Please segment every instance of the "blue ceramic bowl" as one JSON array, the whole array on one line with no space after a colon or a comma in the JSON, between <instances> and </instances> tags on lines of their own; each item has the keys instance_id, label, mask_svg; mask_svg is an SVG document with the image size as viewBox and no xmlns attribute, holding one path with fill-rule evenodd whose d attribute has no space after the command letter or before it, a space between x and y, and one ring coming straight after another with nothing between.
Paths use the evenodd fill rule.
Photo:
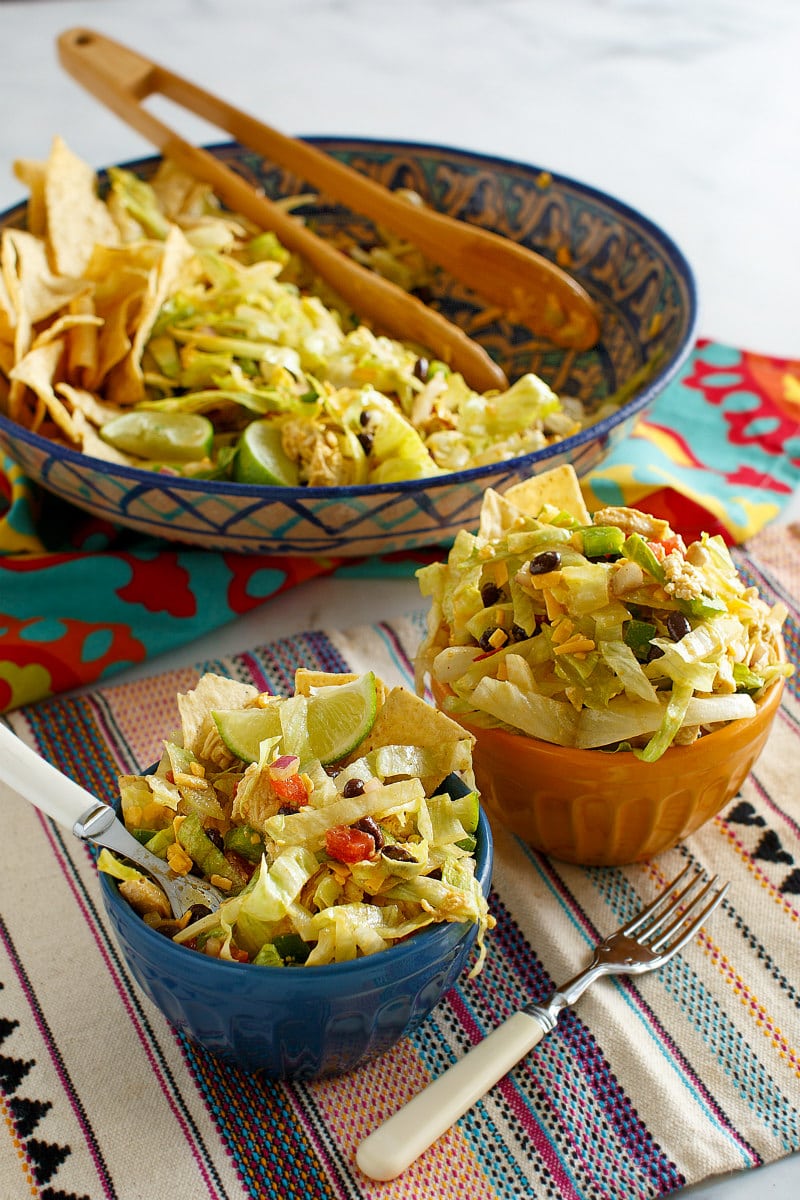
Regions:
<instances>
[{"instance_id":1,"label":"blue ceramic bowl","mask_svg":"<svg viewBox=\"0 0 800 1200\"><path fill-rule=\"evenodd\" d=\"M378 954L343 963L314 967L271 968L218 960L176 944L150 928L120 895L115 880L101 873L100 882L103 902L126 963L141 988L174 1028L220 1058L249 1072L260 1071L273 1078L310 1079L347 1072L378 1056L416 1028L455 983L466 966L476 938L477 926L451 923L433 926ZM477 879L488 898L493 864L493 843L488 819L481 811L476 846Z\"/></svg>"},{"instance_id":2,"label":"blue ceramic bowl","mask_svg":"<svg viewBox=\"0 0 800 1200\"><path fill-rule=\"evenodd\" d=\"M98 517L161 538L226 551L273 554L358 556L450 544L460 528L476 528L485 488L501 490L552 467L570 462L580 475L599 465L674 377L692 349L696 335L697 307L693 275L681 252L661 229L627 205L586 185L530 165L466 151L414 143L339 137L310 139L327 152L390 187L411 187L433 206L457 218L492 229L568 266L599 306L602 333L598 345L583 353L562 351L502 318L482 319L480 302L460 284L443 277L430 301L485 346L512 380L527 370L541 375L561 395L579 398L591 414L599 412L607 398L621 389L631 389L631 398L613 412L556 445L500 463L419 481L340 487L284 488L184 479L113 465L59 446L0 416L0 446L45 488ZM315 190L234 143L212 148L216 154L272 197ZM372 228L367 220L323 201L308 212L319 232L369 243ZM145 176L154 171L158 158L124 164ZM0 224L24 221L24 204L0 217Z\"/></svg>"}]
</instances>

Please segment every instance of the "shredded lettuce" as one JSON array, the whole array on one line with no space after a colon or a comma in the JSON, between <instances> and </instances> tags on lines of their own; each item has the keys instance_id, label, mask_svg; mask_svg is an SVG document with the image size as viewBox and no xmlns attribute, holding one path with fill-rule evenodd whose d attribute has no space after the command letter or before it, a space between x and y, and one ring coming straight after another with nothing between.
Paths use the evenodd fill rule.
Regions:
<instances>
[{"instance_id":1,"label":"shredded lettuce","mask_svg":"<svg viewBox=\"0 0 800 1200\"><path fill-rule=\"evenodd\" d=\"M471 734L401 687L390 691L370 673L358 677L324 675L308 680L291 697L278 699L209 673L179 702L182 728L166 745L155 775L122 777L125 822L138 833L146 829L175 870L199 869L221 886L230 872L237 884L217 909L168 932L179 943L223 958L266 966L338 962L377 952L438 921L477 924L479 969L485 952L484 934L494 923L474 870L480 797L472 788ZM339 730L346 719L356 722L356 738L345 723L340 761L323 766L312 748L320 728ZM141 878L140 873L104 850L99 866L121 881ZM190 849L189 827L207 850L205 856ZM359 697L365 702L357 713L351 706ZM465 783L460 790L451 785L457 776Z\"/></svg>"},{"instance_id":2,"label":"shredded lettuce","mask_svg":"<svg viewBox=\"0 0 800 1200\"><path fill-rule=\"evenodd\" d=\"M426 634L417 657L417 686L420 693L430 678L445 689L444 710L476 726L500 726L570 748L624 748L646 761L656 761L671 744L688 742L720 723L748 717L767 686L792 672L780 654L780 630L786 611L769 607L742 581L723 539L704 535L688 548L666 522L630 508L601 509L587 526L586 515L544 501L538 489L530 508L510 494L487 493L477 534L461 532L444 562L431 564L418 571L421 592L431 600Z\"/></svg>"},{"instance_id":3,"label":"shredded lettuce","mask_svg":"<svg viewBox=\"0 0 800 1200\"><path fill-rule=\"evenodd\" d=\"M168 413L206 413L216 429L207 465L168 463L170 471L238 478L235 449L249 422L260 419L273 420L301 485L381 484L429 477L538 450L579 430L584 416L575 402L569 414L545 381L527 372L503 392L476 393L460 374L428 358L419 347L374 333L269 232L260 231L242 216L224 211L208 188L167 162L149 182L122 168L111 168L107 203L121 240L113 248L121 270L141 276L144 260L156 268L171 240L179 235L186 260L154 301L150 324L136 349L136 380L124 405ZM382 246L354 253L405 287L415 285L391 249ZM139 465L143 457L128 449L129 461Z\"/></svg>"}]
</instances>

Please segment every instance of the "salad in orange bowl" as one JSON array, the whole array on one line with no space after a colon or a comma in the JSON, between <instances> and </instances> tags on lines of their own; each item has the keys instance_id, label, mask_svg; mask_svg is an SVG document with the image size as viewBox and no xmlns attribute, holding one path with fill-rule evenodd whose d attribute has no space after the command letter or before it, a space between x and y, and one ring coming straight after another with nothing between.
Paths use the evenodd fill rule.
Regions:
<instances>
[{"instance_id":1,"label":"salad in orange bowl","mask_svg":"<svg viewBox=\"0 0 800 1200\"><path fill-rule=\"evenodd\" d=\"M437 705L475 735L474 768L488 812L538 849L561 859L584 864L619 865L655 855L673 846L722 809L740 787L763 748L788 674L780 630L786 613L780 603L771 607L741 579L722 537L705 535L688 545L665 521L631 508L611 507L588 514L575 473L567 466L499 494L487 491L478 534L460 533L446 560L418 571L421 589L431 600L428 631L416 659L420 689L428 678Z\"/></svg>"}]
</instances>

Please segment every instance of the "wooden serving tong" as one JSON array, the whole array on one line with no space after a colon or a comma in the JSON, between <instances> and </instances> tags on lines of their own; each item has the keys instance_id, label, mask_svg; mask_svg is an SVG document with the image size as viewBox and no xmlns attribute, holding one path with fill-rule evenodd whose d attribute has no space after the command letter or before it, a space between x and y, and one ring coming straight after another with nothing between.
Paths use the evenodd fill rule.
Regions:
<instances>
[{"instance_id":1,"label":"wooden serving tong","mask_svg":"<svg viewBox=\"0 0 800 1200\"><path fill-rule=\"evenodd\" d=\"M279 133L198 86L93 30L74 27L57 38L60 62L79 83L182 168L211 185L224 203L274 233L287 248L302 256L357 313L371 319L379 330L423 345L461 372L474 389L482 392L509 386L503 371L480 346L449 321L400 288L351 259L272 202L207 151L189 143L141 105L144 99L157 93L229 133L236 141L308 180L324 192L415 244L425 255L538 334L561 346L582 350L594 344L600 334L596 308L579 284L549 260L503 237L429 209L417 207L307 143Z\"/></svg>"}]
</instances>

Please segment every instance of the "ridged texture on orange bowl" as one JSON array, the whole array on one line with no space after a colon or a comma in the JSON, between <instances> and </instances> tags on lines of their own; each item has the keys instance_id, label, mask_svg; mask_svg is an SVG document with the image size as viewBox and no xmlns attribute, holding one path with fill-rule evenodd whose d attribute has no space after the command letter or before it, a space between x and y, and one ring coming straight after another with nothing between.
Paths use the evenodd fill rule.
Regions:
<instances>
[{"instance_id":1,"label":"ridged texture on orange bowl","mask_svg":"<svg viewBox=\"0 0 800 1200\"><path fill-rule=\"evenodd\" d=\"M631 753L565 748L507 730L482 728L457 715L453 717L474 734L473 764L483 803L491 820L501 822L535 849L560 860L582 865L620 866L652 857L676 845L721 811L741 787L765 745L782 696L784 682L780 679L764 694L753 717L732 722L686 746L672 746L654 764L641 761ZM432 689L437 706L442 707L448 688L433 680Z\"/></svg>"}]
</instances>

